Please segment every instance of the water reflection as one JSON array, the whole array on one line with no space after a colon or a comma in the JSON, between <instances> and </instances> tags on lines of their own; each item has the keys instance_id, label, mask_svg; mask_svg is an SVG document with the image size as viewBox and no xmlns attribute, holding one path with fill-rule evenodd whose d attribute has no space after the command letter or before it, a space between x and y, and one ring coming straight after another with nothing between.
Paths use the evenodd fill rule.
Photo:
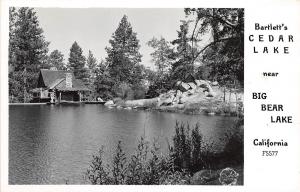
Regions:
<instances>
[{"instance_id":1,"label":"water reflection","mask_svg":"<svg viewBox=\"0 0 300 192\"><path fill-rule=\"evenodd\" d=\"M224 136L226 130L231 129L234 119L227 117L214 117L206 116L156 112L115 109L109 109L99 105L65 106L50 106L43 105L39 106L10 106L9 117L9 184L65 184L66 180L71 184L79 184L84 183L83 174L89 165L92 154L96 152L99 147L103 145L107 155L107 161L110 161L110 154L113 152L118 140L122 140L125 152L129 154L133 152L139 137L145 135L150 142L156 137L165 153L167 149L167 140L171 143L171 137L174 133L174 127L176 121L188 122L192 125L199 123L201 131L207 140L214 140L221 148L223 144L219 142L219 138Z\"/></svg>"}]
</instances>

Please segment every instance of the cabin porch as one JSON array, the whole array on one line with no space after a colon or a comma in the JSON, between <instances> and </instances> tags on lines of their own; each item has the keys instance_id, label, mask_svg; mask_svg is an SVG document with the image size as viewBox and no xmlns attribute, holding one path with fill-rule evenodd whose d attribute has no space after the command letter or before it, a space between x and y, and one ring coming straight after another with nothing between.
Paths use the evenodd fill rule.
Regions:
<instances>
[{"instance_id":1,"label":"cabin porch","mask_svg":"<svg viewBox=\"0 0 300 192\"><path fill-rule=\"evenodd\" d=\"M86 100L85 95L83 91L60 91L56 90L55 92L51 92L50 95L50 103L54 103L69 102L81 102Z\"/></svg>"}]
</instances>

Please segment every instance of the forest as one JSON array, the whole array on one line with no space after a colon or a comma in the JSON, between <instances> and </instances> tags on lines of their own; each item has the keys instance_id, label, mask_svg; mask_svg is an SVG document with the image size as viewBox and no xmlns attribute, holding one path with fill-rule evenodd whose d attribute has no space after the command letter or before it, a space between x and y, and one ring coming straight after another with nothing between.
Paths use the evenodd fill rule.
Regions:
<instances>
[{"instance_id":1,"label":"forest","mask_svg":"<svg viewBox=\"0 0 300 192\"><path fill-rule=\"evenodd\" d=\"M83 50L75 38L68 56L62 54L60 50L49 50L49 44L40 25L38 16L34 9L26 7L17 8L11 7L9 13L9 102L29 102L32 98L30 90L36 87L36 81L40 69L49 69L53 66L59 70L70 70L74 72L76 78L82 80L92 91L90 98L100 97L104 100L119 98L123 100L130 100L156 97L165 92L173 89L177 81L188 82L190 78L217 81L219 85L225 89L230 88L243 89L244 73L244 10L234 8L230 9L214 8L186 8L182 10L185 14L185 19L180 21L177 31L177 38L169 41L164 37L154 37L147 42L147 46L153 49L151 55L155 70L145 67L142 62L142 55L140 51L140 42L129 18L125 15L121 18L118 26L111 36L105 49L107 53L107 58L96 58L91 50L88 50L88 55L84 55ZM209 41L203 42L204 37L208 37Z\"/></svg>"},{"instance_id":2,"label":"forest","mask_svg":"<svg viewBox=\"0 0 300 192\"><path fill-rule=\"evenodd\" d=\"M114 104L123 105L124 109L132 108L141 102L143 107L153 105L153 101L165 111L172 110L163 106L174 107L176 113L180 109L186 113L193 114L201 109L210 114L217 111L226 115L231 115L231 108L227 111L228 103L230 108L232 92L243 93L244 81L244 9L232 8L186 8L182 10L185 15L185 19L181 20L177 30L177 38L168 41L168 37L154 37L148 40L146 45L141 44L128 16L124 15L120 20L118 26L107 41L106 58L96 58L92 50L86 49L87 55L76 39L69 49L69 55L64 55L59 49L49 50L50 43L44 33L35 9L26 7L17 8L11 7L9 13L9 103L29 103L32 99L31 90L36 88L39 70L55 68L59 70L72 71L75 77L80 80L90 89L89 101L99 97ZM122 141L117 142L113 155L113 162L109 165L105 164L103 147L92 157L90 165L85 174L86 180L91 184L124 184L135 185L162 184L239 185L243 184L243 110L232 127L239 132L226 134L226 141L221 151L214 151L213 143L205 141L199 125L192 125L176 122L175 133L168 144L168 153L162 154L157 143L147 141L147 138L141 137L137 144L136 151L132 155L125 154ZM148 46L152 49L151 60L156 69L145 67L142 54L140 50L141 46ZM243 99L238 100L236 93L235 108L243 108ZM225 94L230 95L227 101Z\"/></svg>"}]
</instances>

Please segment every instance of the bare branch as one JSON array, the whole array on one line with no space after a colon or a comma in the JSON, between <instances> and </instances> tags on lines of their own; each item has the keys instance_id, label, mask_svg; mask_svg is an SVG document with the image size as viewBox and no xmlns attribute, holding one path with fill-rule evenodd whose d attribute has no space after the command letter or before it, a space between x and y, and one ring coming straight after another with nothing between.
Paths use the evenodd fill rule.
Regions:
<instances>
[{"instance_id":1,"label":"bare branch","mask_svg":"<svg viewBox=\"0 0 300 192\"><path fill-rule=\"evenodd\" d=\"M197 18L193 31L191 39L192 43L191 49L192 47L191 52L192 50L192 56L194 59L194 39L195 31L199 22L199 19ZM194 60L193 63L191 64L194 64Z\"/></svg>"},{"instance_id":2,"label":"bare branch","mask_svg":"<svg viewBox=\"0 0 300 192\"><path fill-rule=\"evenodd\" d=\"M193 64L196 59L197 57L198 59L198 56L202 53L209 47L219 42L226 41L231 39L235 39L238 37L229 37L231 38L226 38L220 39L216 41L214 41L205 46L203 49L201 49L193 59L192 64Z\"/></svg>"}]
</instances>

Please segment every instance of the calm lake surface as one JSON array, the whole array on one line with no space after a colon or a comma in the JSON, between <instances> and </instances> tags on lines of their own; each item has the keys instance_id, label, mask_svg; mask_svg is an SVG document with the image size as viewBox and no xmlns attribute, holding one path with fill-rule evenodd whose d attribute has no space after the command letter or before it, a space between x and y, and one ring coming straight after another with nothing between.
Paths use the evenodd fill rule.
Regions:
<instances>
[{"instance_id":1,"label":"calm lake surface","mask_svg":"<svg viewBox=\"0 0 300 192\"><path fill-rule=\"evenodd\" d=\"M104 148L106 161L109 163L113 152L118 140L122 140L124 149L127 154L132 154L139 138L144 135L151 142L155 137L160 144L163 152L167 152L167 140L172 143L171 139L174 134L174 128L176 121L187 123L191 125L199 124L202 133L207 141L216 143L216 148L222 148L223 144L220 140L227 131L234 131L233 128L235 118L219 116L189 115L151 111L143 111L119 109L110 109L100 105L59 106L37 105L9 105L9 184L65 184L67 179L69 184L81 184L86 183L83 178L85 172L89 166L92 157L103 144Z\"/></svg>"}]
</instances>

